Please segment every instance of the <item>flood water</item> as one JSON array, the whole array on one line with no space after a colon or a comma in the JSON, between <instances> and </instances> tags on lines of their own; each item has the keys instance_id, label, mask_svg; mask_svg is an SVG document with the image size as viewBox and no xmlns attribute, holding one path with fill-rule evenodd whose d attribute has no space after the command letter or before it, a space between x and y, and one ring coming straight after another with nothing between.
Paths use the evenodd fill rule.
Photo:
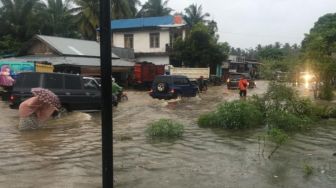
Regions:
<instances>
[{"instance_id":1,"label":"flood water","mask_svg":"<svg viewBox=\"0 0 336 188\"><path fill-rule=\"evenodd\" d=\"M134 91L128 91L129 101L121 103L114 111L113 141L114 151L113 155L114 165L115 187L135 188L155 188L186 187L194 188L253 187L257 188L282 187L335 187L336 183L336 154L336 120L323 121L308 132L292 135L290 141L276 152L270 160L266 158L274 147L271 143L258 139L263 130L235 131L227 131L220 129L201 128L196 124L197 116L215 109L218 104L223 101L238 99L238 91L229 91L222 86L210 87L208 91L199 97L170 102L151 99L146 92ZM8 109L5 103L0 103L0 136L1 140L0 151L0 187L79 187L101 187L100 113L87 113L75 112L51 121L41 130L26 132L21 132L17 130L18 119L16 110ZM153 140L146 137L144 132L148 124L161 118L167 118L177 120L185 125L185 133L181 139L173 140ZM267 87L265 82L259 81L255 89L248 91L248 95L263 93ZM305 176L304 167L308 165L313 167L313 175Z\"/></svg>"}]
</instances>

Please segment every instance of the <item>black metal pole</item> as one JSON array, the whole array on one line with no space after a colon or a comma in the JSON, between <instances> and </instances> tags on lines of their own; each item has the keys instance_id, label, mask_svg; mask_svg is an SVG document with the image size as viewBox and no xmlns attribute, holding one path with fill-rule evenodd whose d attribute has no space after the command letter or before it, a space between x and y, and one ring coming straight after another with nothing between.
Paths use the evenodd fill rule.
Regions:
<instances>
[{"instance_id":1,"label":"black metal pole","mask_svg":"<svg viewBox=\"0 0 336 188\"><path fill-rule=\"evenodd\" d=\"M102 178L103 188L111 188L113 183L113 174L112 143L113 136L112 129L113 124L112 117L112 97L111 68L112 63L111 58L111 31L110 8L110 0L100 0L100 47L101 69L101 73L102 85L101 89L102 103L102 110L101 114L102 122L102 171L103 175Z\"/></svg>"}]
</instances>

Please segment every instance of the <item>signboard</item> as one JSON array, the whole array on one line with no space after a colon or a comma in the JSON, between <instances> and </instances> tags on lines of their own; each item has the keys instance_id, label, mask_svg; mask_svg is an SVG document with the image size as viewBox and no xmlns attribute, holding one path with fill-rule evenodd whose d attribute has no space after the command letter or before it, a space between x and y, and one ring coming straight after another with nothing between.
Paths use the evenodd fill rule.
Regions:
<instances>
[{"instance_id":1,"label":"signboard","mask_svg":"<svg viewBox=\"0 0 336 188\"><path fill-rule=\"evenodd\" d=\"M22 72L34 72L35 70L35 66L33 62L23 62L5 61L0 61L0 68L4 65L8 65L10 69L10 75L15 77L18 74Z\"/></svg>"},{"instance_id":2,"label":"signboard","mask_svg":"<svg viewBox=\"0 0 336 188\"><path fill-rule=\"evenodd\" d=\"M170 68L170 74L173 75L183 75L189 78L190 79L197 79L201 77L199 76L203 76L204 79L209 79L210 73L210 68L187 68L174 67Z\"/></svg>"},{"instance_id":3,"label":"signboard","mask_svg":"<svg viewBox=\"0 0 336 188\"><path fill-rule=\"evenodd\" d=\"M17 75L18 74L22 72L35 72L35 67L33 62L25 62L7 61L0 61L0 68L5 67L3 66L7 66L9 67L9 71L8 69L10 76L14 79L16 79Z\"/></svg>"}]
</instances>

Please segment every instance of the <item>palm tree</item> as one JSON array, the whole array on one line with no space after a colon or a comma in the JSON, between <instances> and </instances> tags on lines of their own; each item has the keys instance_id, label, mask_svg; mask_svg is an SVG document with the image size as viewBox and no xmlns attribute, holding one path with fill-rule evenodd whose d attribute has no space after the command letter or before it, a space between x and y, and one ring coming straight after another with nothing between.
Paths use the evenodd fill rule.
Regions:
<instances>
[{"instance_id":1,"label":"palm tree","mask_svg":"<svg viewBox=\"0 0 336 188\"><path fill-rule=\"evenodd\" d=\"M41 13L44 23L42 29L41 27L41 31L44 35L45 34L56 36L71 37L75 37L76 35L76 29L74 19L70 5L71 0L47 0L47 1L44 8Z\"/></svg>"},{"instance_id":2,"label":"palm tree","mask_svg":"<svg viewBox=\"0 0 336 188\"><path fill-rule=\"evenodd\" d=\"M165 16L170 14L171 13L173 9L172 9L168 7L167 8L168 0L165 0L163 3L162 0L147 0L149 1L145 3L142 8L138 14L138 16L145 17L146 17Z\"/></svg>"},{"instance_id":3,"label":"palm tree","mask_svg":"<svg viewBox=\"0 0 336 188\"><path fill-rule=\"evenodd\" d=\"M32 35L36 33L37 30L36 25L36 8L41 5L39 0L0 0L3 5L0 9L0 23L1 27L0 32L1 36L10 34L14 38L21 42L31 38Z\"/></svg>"},{"instance_id":4,"label":"palm tree","mask_svg":"<svg viewBox=\"0 0 336 188\"><path fill-rule=\"evenodd\" d=\"M73 9L73 10L76 14L79 32L80 32L83 38L88 39L94 40L96 36L96 30L99 25L99 1L97 0L74 0L74 2L79 6Z\"/></svg>"},{"instance_id":5,"label":"palm tree","mask_svg":"<svg viewBox=\"0 0 336 188\"><path fill-rule=\"evenodd\" d=\"M141 2L138 0L127 0L131 15L130 13L130 17L134 17L132 18L136 17L136 16L138 12L137 6L141 6Z\"/></svg>"},{"instance_id":6,"label":"palm tree","mask_svg":"<svg viewBox=\"0 0 336 188\"><path fill-rule=\"evenodd\" d=\"M129 5L129 1L127 0L112 0L111 3L111 7L112 19L120 19L127 18L131 17L132 12L130 7Z\"/></svg>"},{"instance_id":7,"label":"palm tree","mask_svg":"<svg viewBox=\"0 0 336 188\"><path fill-rule=\"evenodd\" d=\"M196 5L198 4L192 4L187 8L185 8L185 12L184 19L187 23L188 25L192 26L200 22L205 23L203 22L208 22L205 19L211 15L208 13L203 14L202 11L202 5L198 6Z\"/></svg>"}]
</instances>

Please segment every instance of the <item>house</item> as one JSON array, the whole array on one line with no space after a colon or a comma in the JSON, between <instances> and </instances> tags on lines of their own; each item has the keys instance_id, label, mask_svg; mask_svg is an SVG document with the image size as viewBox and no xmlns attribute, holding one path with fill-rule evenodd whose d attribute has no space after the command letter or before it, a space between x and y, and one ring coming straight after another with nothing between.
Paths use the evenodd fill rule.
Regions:
<instances>
[{"instance_id":1,"label":"house","mask_svg":"<svg viewBox=\"0 0 336 188\"><path fill-rule=\"evenodd\" d=\"M41 35L37 35L24 45L21 49L17 57L3 59L0 61L33 62L48 62L54 65L54 72L63 72L79 74L86 76L100 76L100 46L98 42L92 41L68 38L49 36ZM112 57L112 72L117 76L119 80L126 79L131 72L134 66L134 53L132 49L112 48L111 59Z\"/></svg>"},{"instance_id":2,"label":"house","mask_svg":"<svg viewBox=\"0 0 336 188\"><path fill-rule=\"evenodd\" d=\"M174 41L179 37L185 38L186 32L186 25L184 21L181 16L176 15L176 16L149 17L145 18L126 19L114 20L111 21L112 34L111 38L112 46L117 47L134 49L135 56L136 60L141 62L144 61L151 62L158 65L165 65L170 63L169 53L174 44Z\"/></svg>"}]
</instances>

